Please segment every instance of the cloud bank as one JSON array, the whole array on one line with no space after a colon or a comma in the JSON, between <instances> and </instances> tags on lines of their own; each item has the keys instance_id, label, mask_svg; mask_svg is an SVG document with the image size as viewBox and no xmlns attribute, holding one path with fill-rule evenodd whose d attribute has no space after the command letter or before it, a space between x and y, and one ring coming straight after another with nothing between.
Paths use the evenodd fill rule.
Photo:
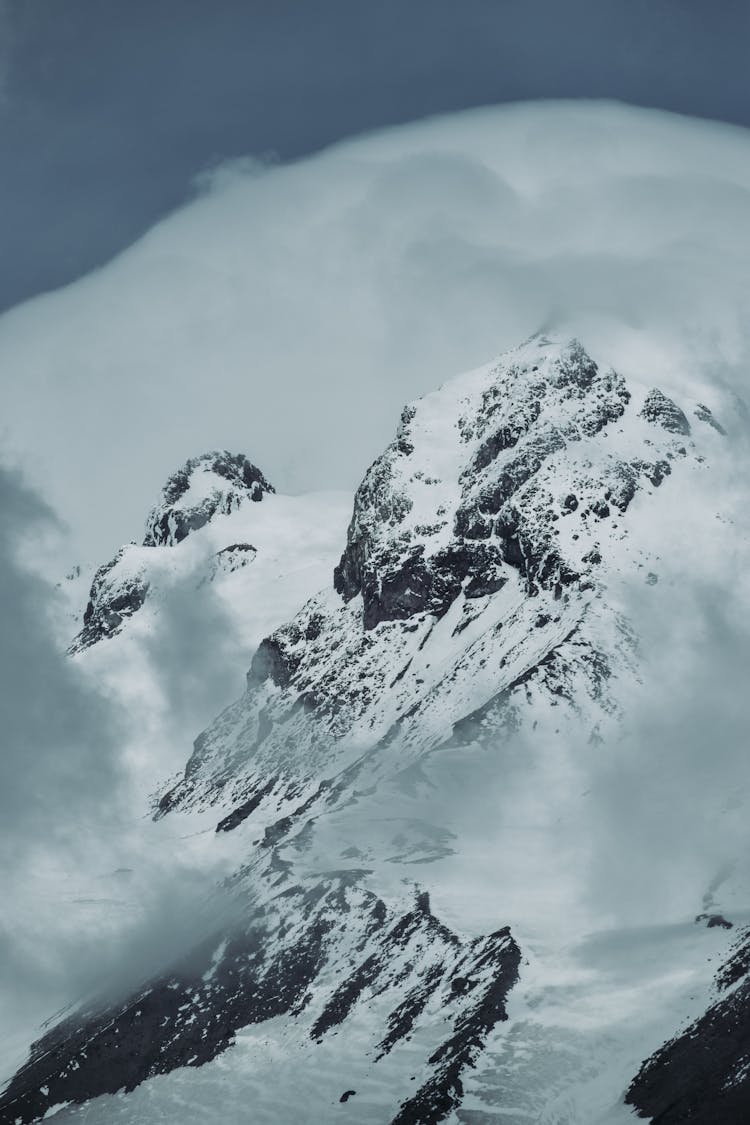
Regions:
<instances>
[{"instance_id":1,"label":"cloud bank","mask_svg":"<svg viewBox=\"0 0 750 1125\"><path fill-rule=\"evenodd\" d=\"M748 360L750 137L740 129L606 103L537 103L474 111L392 130L341 145L294 165L267 168L246 160L200 178L196 200L161 223L110 265L62 291L35 300L0 319L0 366L5 384L5 442L76 530L83 558L94 564L139 530L155 486L186 457L215 446L243 449L282 490L353 486L390 436L402 402L544 327L566 321L626 372L654 361L683 381L708 367L720 378L741 383Z\"/></svg>"},{"instance_id":2,"label":"cloud bank","mask_svg":"<svg viewBox=\"0 0 750 1125\"><path fill-rule=\"evenodd\" d=\"M175 733L166 720L154 729L146 699L142 713L133 714L64 653L57 634L63 596L28 567L28 554L61 540L59 521L19 474L0 467L0 510L4 522L0 542L0 731L0 902L0 1082L21 1061L42 1020L93 989L115 990L145 976L210 926L232 905L216 889L222 858L197 862L187 842L151 823L129 756L150 728L151 784L158 785L166 768L160 756L171 748L160 745ZM182 643L200 636L205 644L220 631L218 608L176 624L183 600L167 618L157 654L169 665L158 685L175 708L182 703L183 758L197 728L189 725L220 691L210 676L190 705L184 692L198 689L194 654L185 659ZM177 669L182 667L187 678L177 698Z\"/></svg>"}]
</instances>

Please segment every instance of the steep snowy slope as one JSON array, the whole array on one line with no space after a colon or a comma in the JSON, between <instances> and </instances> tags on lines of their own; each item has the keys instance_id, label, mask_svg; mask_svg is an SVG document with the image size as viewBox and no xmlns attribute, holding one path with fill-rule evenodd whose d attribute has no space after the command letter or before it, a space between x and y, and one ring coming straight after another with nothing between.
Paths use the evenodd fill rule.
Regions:
<instances>
[{"instance_id":1,"label":"steep snowy slope","mask_svg":"<svg viewBox=\"0 0 750 1125\"><path fill-rule=\"evenodd\" d=\"M455 380L405 410L396 439L371 468L357 493L347 544L330 588L309 601L298 617L263 641L252 662L247 695L200 738L183 780L161 806L250 799L273 776L279 778L264 799L272 804L290 780L295 786L325 770L385 773L409 766L428 750L477 740L495 741L519 722L535 695L556 702L563 717L582 723L587 738L599 737L618 712L615 679L633 675L632 638L613 598L601 598L604 583L641 569L644 582L655 565L655 544L648 544L649 499L672 474L694 474L701 464L699 448L719 446L723 437L706 405L692 404L692 426L683 410L656 388L629 386L613 371L599 368L576 341L564 346L538 337L501 360Z\"/></svg>"},{"instance_id":2,"label":"steep snowy slope","mask_svg":"<svg viewBox=\"0 0 750 1125\"><path fill-rule=\"evenodd\" d=\"M216 451L192 459L169 478L147 519L144 543L124 545L94 576L81 626L69 649L88 673L128 705L141 728L133 737L149 747L143 765L143 780L152 789L184 761L184 744L232 694L232 678L268 632L295 612L329 577L352 502L348 493L315 493L297 497L279 495L247 457Z\"/></svg>"},{"instance_id":3,"label":"steep snowy slope","mask_svg":"<svg viewBox=\"0 0 750 1125\"><path fill-rule=\"evenodd\" d=\"M197 582L206 581L240 570L255 560L258 548L251 543L231 542L232 535L252 528L262 536L272 534L276 523L282 536L286 513L275 510L270 520L257 517L245 505L274 496L274 490L259 470L243 456L217 452L191 459L166 481L160 500L148 516L143 546L132 544L122 547L113 559L96 570L81 630L71 644L71 653L81 652L103 639L117 635L151 595L152 600L171 579L192 572ZM190 550L162 551L153 548L176 547L192 535ZM315 508L314 499L305 505L308 512ZM229 521L220 518L234 513L237 517ZM318 512L308 522L315 527ZM290 524L298 513L289 513Z\"/></svg>"},{"instance_id":4,"label":"steep snowy slope","mask_svg":"<svg viewBox=\"0 0 750 1125\"><path fill-rule=\"evenodd\" d=\"M699 1125L711 1125L718 1121L730 1125L747 1121L750 1110L750 930L745 930L735 944L730 956L717 975L718 996L703 1015L671 1040L643 1064L628 1091L626 1101L656 1125L675 1125L687 1121ZM714 916L723 927L731 925L719 916Z\"/></svg>"},{"instance_id":5,"label":"steep snowy slope","mask_svg":"<svg viewBox=\"0 0 750 1125\"><path fill-rule=\"evenodd\" d=\"M258 644L244 694L198 737L183 777L155 805L154 834L171 824L199 834L207 857L219 851L226 861L234 910L191 949L116 1000L88 1002L40 1040L0 1101L0 1122L33 1121L60 1103L96 1102L60 1110L59 1121L240 1121L250 1105L258 1121L466 1122L595 1124L630 1119L621 1097L643 1057L707 1005L713 984L709 959L725 955L731 931L693 922L691 891L665 902L651 925L592 896L587 796L602 759L617 757L632 710L652 700L630 608L634 588L657 606L691 545L702 542L693 569L712 572L738 538L715 487L722 480L738 407L709 386L696 401L674 394L649 370L641 382L596 363L578 342L536 337L493 363L460 377L405 409L395 440L369 470L357 493L344 551L330 584ZM207 531L205 526L167 551L180 551ZM267 494L252 509L270 508L279 499ZM124 631L145 619L139 607Z\"/></svg>"},{"instance_id":6,"label":"steep snowy slope","mask_svg":"<svg viewBox=\"0 0 750 1125\"><path fill-rule=\"evenodd\" d=\"M4 888L15 905L6 922L34 969L28 1007L29 1028L20 1027L7 1008L0 1015L0 1074L4 1080L20 1061L39 1021L75 996L124 958L133 943L144 943L144 927L160 930L158 901L170 898L172 913L193 894L192 885L213 878L192 845L168 824L147 832L149 795L162 792L184 767L185 751L199 730L242 689L245 668L262 637L290 617L328 579L338 557L351 509L351 492L283 496L267 489L258 503L251 497L254 471L246 458L217 453L195 459L171 478L148 523L155 523L178 508L193 517L215 507L208 521L173 545L127 545L88 596L93 568L74 568L63 578L56 625L61 651L81 628L84 606L93 603L84 632L101 626L101 638L83 648L76 644L71 675L91 683L90 698L106 710L112 748L102 747L102 770L74 781L97 796L76 825L77 839L67 848L53 849L44 833L26 867L6 863ZM125 614L129 588L147 587L140 609ZM190 487L175 499L175 484L189 476ZM46 573L58 573L51 550ZM52 991L44 1009L45 979Z\"/></svg>"}]
</instances>

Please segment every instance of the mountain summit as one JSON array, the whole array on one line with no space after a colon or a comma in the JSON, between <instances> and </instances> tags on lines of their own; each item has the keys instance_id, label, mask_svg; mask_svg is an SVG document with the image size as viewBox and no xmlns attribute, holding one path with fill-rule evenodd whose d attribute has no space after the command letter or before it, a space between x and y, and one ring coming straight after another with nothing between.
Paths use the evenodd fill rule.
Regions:
<instances>
[{"instance_id":1,"label":"mountain summit","mask_svg":"<svg viewBox=\"0 0 750 1125\"><path fill-rule=\"evenodd\" d=\"M694 401L599 364L578 341L539 336L404 408L395 437L357 489L345 544L329 583L267 632L254 651L245 693L198 736L182 778L156 802L149 830L200 838L207 857L231 856L232 917L213 919L204 937L121 999L89 1002L42 1036L0 1100L0 1123L35 1121L60 1103L82 1103L124 1089L111 1118L106 1097L87 1107L98 1121L206 1120L219 1103L228 1122L252 1105L259 1121L348 1120L397 1125L529 1120L610 1125L642 1057L667 1038L674 1012L694 1012L707 978L705 959L727 952L723 926L688 923L649 934L611 934L589 892L590 856L582 851L574 826L588 814L588 770L621 739L623 717L645 691L638 642L623 591L636 587L655 607L668 562L716 512L710 483L736 421L729 400ZM246 460L211 454L172 477L148 525L146 552L161 544L170 558L216 514L273 491ZM740 1038L726 1034L712 1090L727 1082L725 1125L738 1124L736 1090L748 1095ZM660 1058L629 1089L632 1105L661 1106ZM647 950L629 993L622 983L622 945L641 941ZM686 1114L656 1120L687 1122L697 1103L691 1087ZM733 535L727 520L713 520L713 536ZM663 992L658 1012L647 1001L656 981Z\"/></svg>"},{"instance_id":2,"label":"mountain summit","mask_svg":"<svg viewBox=\"0 0 750 1125\"><path fill-rule=\"evenodd\" d=\"M275 491L258 468L244 456L223 451L208 453L188 460L185 465L170 476L163 489L160 501L152 510L147 520L143 546L176 545L194 530L203 526L217 514L228 514L248 499L257 502L261 501L264 495Z\"/></svg>"},{"instance_id":3,"label":"mountain summit","mask_svg":"<svg viewBox=\"0 0 750 1125\"><path fill-rule=\"evenodd\" d=\"M169 477L162 490L160 501L148 514L143 548L175 547L220 516L229 516L248 501L258 502L275 491L257 467L243 455L225 451L207 453L189 460ZM93 579L84 615L82 628L71 644L70 653L79 652L102 640L116 635L130 618L142 608L156 576L164 570L165 558L145 553L133 543L121 548L112 559L97 570ZM212 571L236 569L252 561L257 552L253 544L229 542L217 552Z\"/></svg>"}]
</instances>

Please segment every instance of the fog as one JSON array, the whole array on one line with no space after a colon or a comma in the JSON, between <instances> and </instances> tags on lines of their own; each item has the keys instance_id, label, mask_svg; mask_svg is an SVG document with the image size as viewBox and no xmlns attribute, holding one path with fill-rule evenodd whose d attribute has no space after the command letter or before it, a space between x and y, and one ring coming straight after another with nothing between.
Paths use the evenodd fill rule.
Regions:
<instances>
[{"instance_id":1,"label":"fog","mask_svg":"<svg viewBox=\"0 0 750 1125\"><path fill-rule=\"evenodd\" d=\"M245 451L283 491L353 486L388 439L403 402L522 339L539 328L570 320L590 347L626 369L639 361L632 344L645 332L674 368L715 368L726 379L743 378L748 349L747 217L750 186L750 146L745 130L606 103L538 103L474 111L372 135L283 168L242 160L201 178L196 200L161 223L111 264L57 293L36 299L0 319L0 368L3 372L5 448L73 527L79 562L95 565L130 537L137 538L155 488L186 458L216 446Z\"/></svg>"},{"instance_id":2,"label":"fog","mask_svg":"<svg viewBox=\"0 0 750 1125\"><path fill-rule=\"evenodd\" d=\"M154 715L135 715L65 655L58 636L64 608L60 592L23 564L36 545L48 552L65 541L63 528L52 512L16 472L0 469L0 504L4 530L0 542L0 596L2 600L0 726L4 735L0 757L0 896L4 905L0 931L0 1076L20 1060L43 1019L94 990L111 994L135 984L212 928L235 907L217 888L223 857L198 862L187 843L171 831L157 835L130 759ZM163 721L161 731L152 724L151 777L154 787L163 779L159 740L175 736L174 727ZM220 613L206 607L194 631L206 642L219 631ZM209 676L193 706L199 710L224 701L211 693ZM180 728L186 757L191 722L198 713L186 707ZM170 626L175 615L167 613L163 646L179 643ZM170 663L170 675L192 664L175 653ZM170 704L178 706L166 678L159 685Z\"/></svg>"}]
</instances>

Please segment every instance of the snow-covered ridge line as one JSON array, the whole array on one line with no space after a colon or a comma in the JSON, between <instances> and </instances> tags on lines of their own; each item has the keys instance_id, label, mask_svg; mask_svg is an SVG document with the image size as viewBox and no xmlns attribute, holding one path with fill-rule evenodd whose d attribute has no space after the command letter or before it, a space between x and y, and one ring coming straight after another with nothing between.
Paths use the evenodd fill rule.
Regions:
<instances>
[{"instance_id":1,"label":"snow-covered ridge line","mask_svg":"<svg viewBox=\"0 0 750 1125\"><path fill-rule=\"evenodd\" d=\"M650 496L685 461L696 467L705 459L696 446L721 441L720 430L706 423L706 407L695 405L696 436L684 410L655 388L630 386L613 370L601 370L577 341L552 340L538 336L491 364L453 380L405 409L395 440L369 470L357 492L345 550L330 588L311 600L295 619L263 641L252 663L247 694L198 739L184 782L165 798L161 811L183 803L246 800L273 777L317 776L322 762L340 769L398 734L402 758L408 745L417 754L452 739L454 727L482 711L482 722L495 729L530 675L540 668L559 681L556 690L580 707L588 696L592 732L617 708L605 682L633 667L627 626L603 604L600 593L609 571L646 566L645 544L629 534L631 510L639 517Z\"/></svg>"},{"instance_id":2,"label":"snow-covered ridge line","mask_svg":"<svg viewBox=\"0 0 750 1125\"><path fill-rule=\"evenodd\" d=\"M123 546L112 559L97 570L92 583L81 629L70 645L70 653L80 652L102 640L117 634L128 620L142 608L148 595L155 558L146 548L175 547L218 516L232 514L249 500L257 502L275 491L257 467L242 454L234 455L224 451L207 453L192 459L169 477L162 490L160 499L148 515L144 540L141 549L134 544ZM247 564L255 550L252 544L228 544L219 551L207 577Z\"/></svg>"},{"instance_id":3,"label":"snow-covered ridge line","mask_svg":"<svg viewBox=\"0 0 750 1125\"><path fill-rule=\"evenodd\" d=\"M191 459L180 469L170 476L163 489L160 501L152 510L147 520L143 546L176 545L193 531L203 526L217 514L228 514L248 499L258 503L266 494L276 492L257 467L241 454L233 455L224 451L205 454Z\"/></svg>"},{"instance_id":4,"label":"snow-covered ridge line","mask_svg":"<svg viewBox=\"0 0 750 1125\"><path fill-rule=\"evenodd\" d=\"M168 1075L190 1090L195 1071L220 1077L247 1042L247 1073L277 1076L280 1057L312 1074L319 1121L353 1098L358 1119L378 1125L430 1125L484 1114L474 1069L491 1050L504 1083L490 1107L494 1115L533 1117L582 1125L573 1101L513 1085L526 1048L529 1010L513 1024L513 1000L565 929L574 932L581 903L558 894L557 834L546 852L496 816L494 795L513 780L513 755L526 754L539 764L541 794L533 793L532 814L579 784L578 760L617 740L623 709L641 677L637 640L618 591L625 577L658 598L665 509L672 504L683 514L695 488L725 453L734 421L729 403L674 400L652 383L624 376L594 361L578 341L537 336L486 366L460 376L404 410L396 436L358 488L342 556L326 586L259 638L244 694L200 734L182 780L161 798L152 829L198 824L206 847L231 855L241 916L159 977L142 983L116 1011L94 1007L44 1036L0 1104L0 1123L36 1120L50 1105L138 1086L117 1112L136 1122L155 1082ZM158 550L159 557L180 558L227 520L233 532L221 545L253 561L228 573L232 581L257 573L264 560L263 534L235 533L244 505ZM299 1104L287 1093L273 1112L282 1123L300 1120ZM542 1011L531 1066L544 1066L547 1029ZM590 1064L568 1052L572 1083ZM543 879L519 895L517 870ZM226 576L213 538L212 565L217 585ZM251 515L272 511L284 499L270 495ZM335 1061L333 1081L319 1073L323 1058ZM620 1099L633 1071L624 1072L613 1095ZM462 1107L469 1083L478 1102ZM507 1023L516 1033L506 1053Z\"/></svg>"}]
</instances>

